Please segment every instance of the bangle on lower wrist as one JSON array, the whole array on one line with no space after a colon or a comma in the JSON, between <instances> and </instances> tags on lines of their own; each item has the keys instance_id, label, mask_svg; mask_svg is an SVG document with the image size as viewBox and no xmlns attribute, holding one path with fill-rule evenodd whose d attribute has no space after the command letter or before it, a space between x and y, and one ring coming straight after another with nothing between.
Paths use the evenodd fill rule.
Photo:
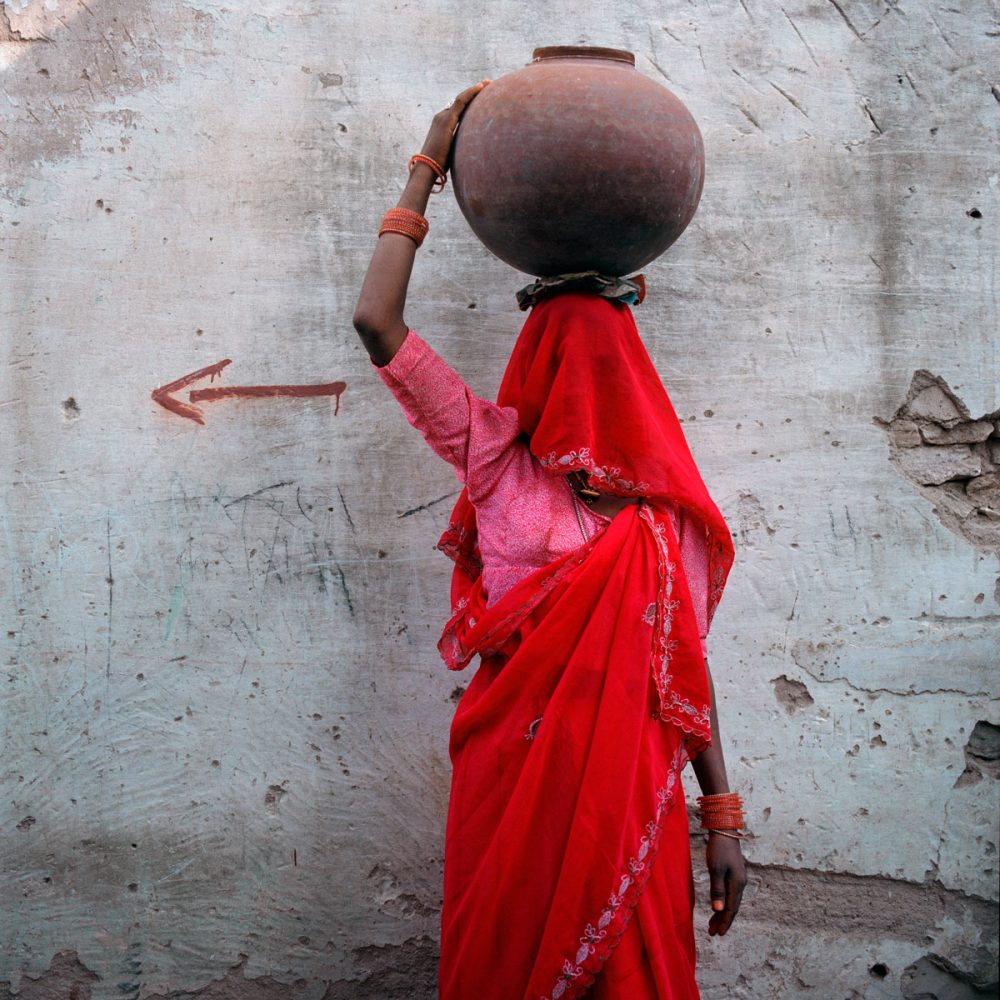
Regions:
<instances>
[{"instance_id":1,"label":"bangle on lower wrist","mask_svg":"<svg viewBox=\"0 0 1000 1000\"><path fill-rule=\"evenodd\" d=\"M746 835L741 830L731 830L711 828L706 831L706 835L716 834L738 840L746 839Z\"/></svg>"}]
</instances>

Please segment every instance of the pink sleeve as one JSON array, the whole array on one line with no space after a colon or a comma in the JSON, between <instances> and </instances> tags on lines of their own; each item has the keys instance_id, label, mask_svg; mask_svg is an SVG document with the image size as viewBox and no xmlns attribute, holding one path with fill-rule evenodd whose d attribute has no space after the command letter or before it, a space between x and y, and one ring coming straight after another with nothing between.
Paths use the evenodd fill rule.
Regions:
<instances>
[{"instance_id":1,"label":"pink sleeve","mask_svg":"<svg viewBox=\"0 0 1000 1000\"><path fill-rule=\"evenodd\" d=\"M679 548L699 630L703 652L707 655L708 613L708 548L705 530L701 522L684 511L680 511Z\"/></svg>"},{"instance_id":2,"label":"pink sleeve","mask_svg":"<svg viewBox=\"0 0 1000 1000\"><path fill-rule=\"evenodd\" d=\"M511 445L520 433L515 409L499 407L474 395L455 371L445 362L415 332L411 331L389 364L375 370L399 403L407 420L420 432L434 451L454 467L459 478L468 487L471 500L475 503L491 491L511 460Z\"/></svg>"}]
</instances>

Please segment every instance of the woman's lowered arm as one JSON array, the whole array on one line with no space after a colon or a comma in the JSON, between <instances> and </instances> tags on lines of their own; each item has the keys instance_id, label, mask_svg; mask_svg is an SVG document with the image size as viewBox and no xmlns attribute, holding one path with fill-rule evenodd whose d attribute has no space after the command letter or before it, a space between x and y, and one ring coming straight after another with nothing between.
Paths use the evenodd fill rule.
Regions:
<instances>
[{"instance_id":1,"label":"woman's lowered arm","mask_svg":"<svg viewBox=\"0 0 1000 1000\"><path fill-rule=\"evenodd\" d=\"M728 930L739 909L741 899L746 882L746 870L738 839L718 833L709 833L706 857L710 878L710 890L712 913L709 922L709 935L724 935ZM720 737L713 679L706 659L705 665L709 683L711 718L711 745L692 760L692 766L704 796L730 792Z\"/></svg>"},{"instance_id":2,"label":"woman's lowered arm","mask_svg":"<svg viewBox=\"0 0 1000 1000\"><path fill-rule=\"evenodd\" d=\"M389 363L405 339L407 332L403 311L417 245L411 237L389 232L379 238L365 277L353 317L353 324L372 360L379 367ZM435 116L421 152L447 170L456 129L467 106L490 81L483 81L462 92L451 105ZM432 186L437 178L434 171L424 163L418 162L414 166L397 206L421 214L425 213Z\"/></svg>"}]
</instances>

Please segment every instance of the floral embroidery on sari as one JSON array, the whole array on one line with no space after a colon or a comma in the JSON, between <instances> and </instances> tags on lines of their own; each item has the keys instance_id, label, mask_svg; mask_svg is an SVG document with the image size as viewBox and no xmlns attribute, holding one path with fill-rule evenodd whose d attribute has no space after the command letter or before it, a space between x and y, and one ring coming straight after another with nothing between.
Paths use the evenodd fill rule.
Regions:
<instances>
[{"instance_id":1,"label":"floral embroidery on sari","mask_svg":"<svg viewBox=\"0 0 1000 1000\"><path fill-rule=\"evenodd\" d=\"M710 625L723 593L727 575L727 570L721 559L723 552L721 546L716 546L716 559L712 560L713 565L710 573L707 618Z\"/></svg>"},{"instance_id":2,"label":"floral embroidery on sari","mask_svg":"<svg viewBox=\"0 0 1000 1000\"><path fill-rule=\"evenodd\" d=\"M607 903L595 922L586 924L573 959L566 958L551 992L538 1000L573 1000L582 996L593 983L623 934L648 880L659 844L664 821L674 802L680 786L679 775L688 759L682 742L672 762L664 784L657 792L653 818L646 824L645 831L634 854L627 861L616 885L611 891Z\"/></svg>"},{"instance_id":3,"label":"floral embroidery on sari","mask_svg":"<svg viewBox=\"0 0 1000 1000\"><path fill-rule=\"evenodd\" d=\"M685 733L695 736L698 742L705 742L710 731L710 707L708 703L696 705L679 694L674 688L671 663L679 644L671 635L675 615L681 604L675 593L677 567L670 557L666 523L658 518L647 504L640 506L639 515L649 528L656 544L659 581L659 594L655 605L653 671L660 700L660 718L678 725Z\"/></svg>"},{"instance_id":4,"label":"floral embroidery on sari","mask_svg":"<svg viewBox=\"0 0 1000 1000\"><path fill-rule=\"evenodd\" d=\"M474 543L470 545L470 534L466 527L457 522L452 521L435 547L446 555L457 565L472 578L478 577L482 570L482 563L478 545Z\"/></svg>"},{"instance_id":5,"label":"floral embroidery on sari","mask_svg":"<svg viewBox=\"0 0 1000 1000\"><path fill-rule=\"evenodd\" d=\"M542 467L552 471L572 471L576 469L586 469L590 477L625 493L636 495L641 495L649 491L649 483L641 482L637 484L621 477L621 469L617 467L604 467L596 464L588 446L569 452L557 458L555 451L538 459Z\"/></svg>"}]
</instances>

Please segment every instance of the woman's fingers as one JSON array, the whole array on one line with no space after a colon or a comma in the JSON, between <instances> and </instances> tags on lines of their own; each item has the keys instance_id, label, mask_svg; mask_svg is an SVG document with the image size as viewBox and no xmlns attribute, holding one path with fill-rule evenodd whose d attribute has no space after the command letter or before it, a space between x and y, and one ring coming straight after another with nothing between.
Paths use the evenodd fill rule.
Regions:
<instances>
[{"instance_id":1,"label":"woman's fingers","mask_svg":"<svg viewBox=\"0 0 1000 1000\"><path fill-rule=\"evenodd\" d=\"M713 913L709 921L709 932L711 936L724 935L728 930L739 909L746 880L745 867L737 841L722 842L722 837L710 837L707 854L708 867L710 878L710 896Z\"/></svg>"},{"instance_id":2,"label":"woman's fingers","mask_svg":"<svg viewBox=\"0 0 1000 1000\"><path fill-rule=\"evenodd\" d=\"M746 882L746 878L741 865L739 870L730 870L726 880L726 889L725 910L732 913L730 920L736 915L739 910Z\"/></svg>"},{"instance_id":3,"label":"woman's fingers","mask_svg":"<svg viewBox=\"0 0 1000 1000\"><path fill-rule=\"evenodd\" d=\"M708 928L710 936L725 932L719 929L725 916L726 896L726 877L729 870L728 865L722 863L713 857L710 844L708 866L710 881L710 899L713 912L710 918Z\"/></svg>"},{"instance_id":4,"label":"woman's fingers","mask_svg":"<svg viewBox=\"0 0 1000 1000\"><path fill-rule=\"evenodd\" d=\"M464 90L455 98L451 108L458 111L459 116L473 99L492 81L485 79Z\"/></svg>"},{"instance_id":5,"label":"woman's fingers","mask_svg":"<svg viewBox=\"0 0 1000 1000\"><path fill-rule=\"evenodd\" d=\"M726 892L725 877L727 869L720 867L715 867L710 869L710 892L711 906L713 911L720 911L724 909L726 898Z\"/></svg>"},{"instance_id":6,"label":"woman's fingers","mask_svg":"<svg viewBox=\"0 0 1000 1000\"><path fill-rule=\"evenodd\" d=\"M429 156L447 170L449 165L452 143L462 117L471 102L491 81L483 80L461 92L450 105L437 113L434 118L422 151L425 155Z\"/></svg>"},{"instance_id":7,"label":"woman's fingers","mask_svg":"<svg viewBox=\"0 0 1000 1000\"><path fill-rule=\"evenodd\" d=\"M710 935L724 935L730 927L739 909L743 888L743 884L733 871L729 871L726 877L725 897L721 908L716 911L710 919L709 930ZM713 900L713 910L717 905L717 901Z\"/></svg>"},{"instance_id":8,"label":"woman's fingers","mask_svg":"<svg viewBox=\"0 0 1000 1000\"><path fill-rule=\"evenodd\" d=\"M456 130L468 106L472 101L491 81L484 80L462 91L445 111L452 124L452 134Z\"/></svg>"}]
</instances>

